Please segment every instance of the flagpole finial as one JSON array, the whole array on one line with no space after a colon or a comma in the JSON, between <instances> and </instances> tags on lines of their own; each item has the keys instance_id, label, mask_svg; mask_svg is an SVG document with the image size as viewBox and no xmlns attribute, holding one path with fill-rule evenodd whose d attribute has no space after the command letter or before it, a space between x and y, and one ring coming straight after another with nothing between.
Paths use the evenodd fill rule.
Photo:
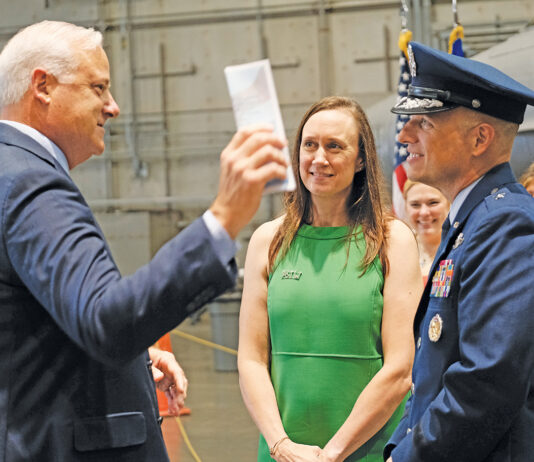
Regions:
<instances>
[{"instance_id":1,"label":"flagpole finial","mask_svg":"<svg viewBox=\"0 0 534 462\"><path fill-rule=\"evenodd\" d=\"M453 19L454 27L460 25L457 8L457 0L452 0L452 5Z\"/></svg>"},{"instance_id":2,"label":"flagpole finial","mask_svg":"<svg viewBox=\"0 0 534 462\"><path fill-rule=\"evenodd\" d=\"M407 30L407 22L409 10L407 4L406 0L401 0L401 8L400 12L401 22L401 27L403 31Z\"/></svg>"}]
</instances>

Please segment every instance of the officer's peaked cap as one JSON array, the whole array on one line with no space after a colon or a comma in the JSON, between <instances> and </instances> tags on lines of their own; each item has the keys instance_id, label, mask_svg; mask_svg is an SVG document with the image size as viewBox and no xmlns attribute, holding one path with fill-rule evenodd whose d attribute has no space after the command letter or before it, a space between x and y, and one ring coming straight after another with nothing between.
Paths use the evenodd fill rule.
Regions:
<instances>
[{"instance_id":1,"label":"officer's peaked cap","mask_svg":"<svg viewBox=\"0 0 534 462\"><path fill-rule=\"evenodd\" d=\"M534 105L534 92L497 69L491 66L472 59L451 55L412 41L409 46L410 68L412 80L408 90L408 96L403 98L392 108L392 112L402 114L421 114L445 111L462 106L508 121L520 124L523 120L526 104Z\"/></svg>"}]
</instances>

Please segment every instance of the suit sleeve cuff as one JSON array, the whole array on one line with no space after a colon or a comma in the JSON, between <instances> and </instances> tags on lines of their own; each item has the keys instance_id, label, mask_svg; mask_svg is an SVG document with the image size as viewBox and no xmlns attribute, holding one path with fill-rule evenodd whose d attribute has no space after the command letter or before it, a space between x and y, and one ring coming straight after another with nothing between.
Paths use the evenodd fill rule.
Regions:
<instances>
[{"instance_id":1,"label":"suit sleeve cuff","mask_svg":"<svg viewBox=\"0 0 534 462\"><path fill-rule=\"evenodd\" d=\"M209 209L203 214L202 218L210 234L212 240L214 244L214 248L217 256L220 261L229 271L236 253L240 249L236 241L232 240L227 232Z\"/></svg>"}]
</instances>

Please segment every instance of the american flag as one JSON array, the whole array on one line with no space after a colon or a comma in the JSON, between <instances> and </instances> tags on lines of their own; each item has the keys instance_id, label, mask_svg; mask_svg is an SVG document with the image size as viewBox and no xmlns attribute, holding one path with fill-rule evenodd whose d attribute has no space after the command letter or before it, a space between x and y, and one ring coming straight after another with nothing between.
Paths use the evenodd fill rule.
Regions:
<instances>
[{"instance_id":1,"label":"american flag","mask_svg":"<svg viewBox=\"0 0 534 462\"><path fill-rule=\"evenodd\" d=\"M403 218L405 209L404 204L403 190L407 177L403 164L408 154L405 144L399 143L398 138L400 132L409 118L409 115L398 114L396 118L396 129L394 155L394 167L392 183L392 193L393 211L399 218ZM398 100L407 95L408 87L411 81L409 69L409 64L404 52L401 49L399 62L400 72L398 86Z\"/></svg>"}]
</instances>

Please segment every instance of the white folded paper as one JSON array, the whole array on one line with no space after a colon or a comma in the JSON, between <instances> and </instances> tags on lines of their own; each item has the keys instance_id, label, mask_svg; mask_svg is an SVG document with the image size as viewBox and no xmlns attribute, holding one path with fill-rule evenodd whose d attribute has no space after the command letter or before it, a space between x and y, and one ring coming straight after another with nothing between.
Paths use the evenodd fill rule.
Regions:
<instances>
[{"instance_id":1,"label":"white folded paper","mask_svg":"<svg viewBox=\"0 0 534 462\"><path fill-rule=\"evenodd\" d=\"M231 99L236 123L238 129L251 125L262 123L266 123L274 126L274 133L284 140L286 137L269 60L267 59L239 65L227 66L224 70ZM291 166L287 170L287 176L285 180L271 180L265 187L264 194L282 191L290 191L295 189L295 181ZM287 146L282 151L290 163L290 156Z\"/></svg>"}]
</instances>

